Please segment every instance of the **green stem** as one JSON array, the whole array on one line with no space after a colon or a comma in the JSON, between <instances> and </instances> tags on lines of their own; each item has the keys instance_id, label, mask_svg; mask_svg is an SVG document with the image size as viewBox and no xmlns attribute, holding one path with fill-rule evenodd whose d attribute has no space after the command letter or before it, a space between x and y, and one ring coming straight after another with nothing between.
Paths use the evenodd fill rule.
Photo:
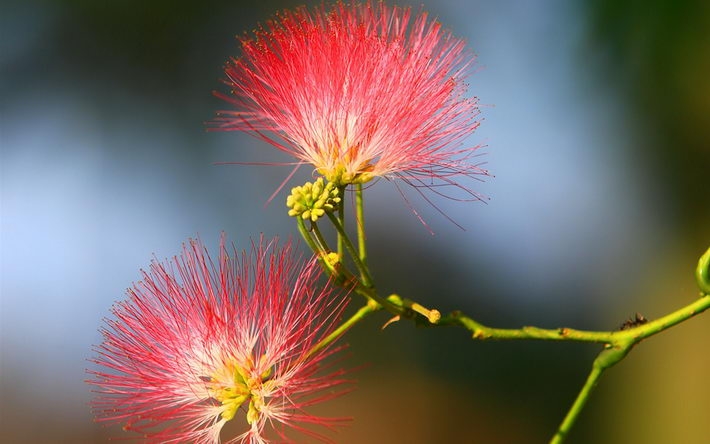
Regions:
<instances>
[{"instance_id":1,"label":"green stem","mask_svg":"<svg viewBox=\"0 0 710 444\"><path fill-rule=\"evenodd\" d=\"M303 219L299 217L297 220L297 224L299 232L311 249L318 257L323 267L329 276L334 278L334 282L352 291L365 297L379 306L387 308L388 311L398 314L402 311L401 307L397 304L382 298L377 293L371 286L366 286L354 276L345 267L342 261L334 266L327 258L327 246L316 224L312 224L312 232L307 228ZM337 221L329 212L328 214L331 220ZM352 244L346 236L344 237L353 249ZM357 266L357 255L354 258Z\"/></svg>"},{"instance_id":2,"label":"green stem","mask_svg":"<svg viewBox=\"0 0 710 444\"><path fill-rule=\"evenodd\" d=\"M359 258L364 267L368 269L367 260L367 253L366 238L364 226L365 222L364 215L364 208L363 187L361 183L357 183L356 186L355 202L356 200L356 215L357 229L359 253Z\"/></svg>"},{"instance_id":3,"label":"green stem","mask_svg":"<svg viewBox=\"0 0 710 444\"><path fill-rule=\"evenodd\" d=\"M563 443L587 402L598 381L605 370L613 366L622 360L636 343L632 340L627 340L613 346L609 346L602 351L593 362L592 369L585 383L571 407L550 442L550 444L559 444Z\"/></svg>"},{"instance_id":4,"label":"green stem","mask_svg":"<svg viewBox=\"0 0 710 444\"><path fill-rule=\"evenodd\" d=\"M656 320L621 331L602 332L596 331L583 331L564 328L550 330L533 327L524 327L520 329L500 329L487 327L459 313L455 313L441 320L437 325L448 325L457 324L462 326L473 333L473 339L521 339L564 340L605 343L606 347L594 361L591 372L586 382L553 438L550 444L559 444L563 442L576 421L603 372L622 360L634 346L644 339L663 331L707 310L710 306L710 295L706 294L688 305Z\"/></svg>"},{"instance_id":5,"label":"green stem","mask_svg":"<svg viewBox=\"0 0 710 444\"><path fill-rule=\"evenodd\" d=\"M338 186L338 195L340 198L340 200L337 211L338 214L337 219L339 221L340 225L344 230L345 224L345 197L346 185ZM337 250L338 256L341 261L343 260L344 246L344 242L343 235L339 230L337 238ZM329 212L328 216L332 216Z\"/></svg>"},{"instance_id":6,"label":"green stem","mask_svg":"<svg viewBox=\"0 0 710 444\"><path fill-rule=\"evenodd\" d=\"M330 249L317 224L318 223L311 221L311 230L314 235L316 240L320 246L320 250L326 254L330 252Z\"/></svg>"},{"instance_id":7,"label":"green stem","mask_svg":"<svg viewBox=\"0 0 710 444\"><path fill-rule=\"evenodd\" d=\"M326 213L336 229L338 234L338 238L343 244L352 257L353 261L361 276L362 285L366 287L372 287L372 279L368 269L360 260L359 254L350 240L343 226L337 218L330 213Z\"/></svg>"},{"instance_id":8,"label":"green stem","mask_svg":"<svg viewBox=\"0 0 710 444\"><path fill-rule=\"evenodd\" d=\"M392 297L383 298L376 292L374 288L370 287L366 287L359 283L354 287L352 291L364 297L369 301L373 301L375 302L388 311L396 315L401 314L402 310L396 299L393 300Z\"/></svg>"},{"instance_id":9,"label":"green stem","mask_svg":"<svg viewBox=\"0 0 710 444\"><path fill-rule=\"evenodd\" d=\"M489 327L477 322L460 312L454 312L449 315L442 318L436 325L458 325L472 332L473 339L484 340L490 339L501 340L511 340L528 339L561 341L565 340L572 341L608 343L612 341L613 335L617 332L597 331L584 331L567 328L546 329L530 326L525 326L519 329L505 329Z\"/></svg>"},{"instance_id":10,"label":"green stem","mask_svg":"<svg viewBox=\"0 0 710 444\"><path fill-rule=\"evenodd\" d=\"M650 336L657 334L710 308L710 296L706 295L686 306L656 320L621 331L586 331L567 328L545 329L529 326L525 326L519 329L503 329L489 327L475 321L459 312L455 312L442 318L436 325L459 325L470 331L474 339L484 340L488 339L505 340L530 339L541 340L591 342L611 344L624 343L630 341L636 343Z\"/></svg>"},{"instance_id":11,"label":"green stem","mask_svg":"<svg viewBox=\"0 0 710 444\"><path fill-rule=\"evenodd\" d=\"M319 257L321 257L323 252L312 236L310 231L306 228L304 220L300 217L297 217L297 223L298 229L301 235L306 242L314 253L318 254Z\"/></svg>"},{"instance_id":12,"label":"green stem","mask_svg":"<svg viewBox=\"0 0 710 444\"><path fill-rule=\"evenodd\" d=\"M336 282L341 283L346 281L351 275L345 271L341 265L337 270L333 263L329 260L328 255L329 251L326 243L316 225L313 223L310 231L305 225L304 221L301 217L297 217L297 223L298 229L301 235L311 249L317 256L324 270L326 270L329 276L334 277Z\"/></svg>"},{"instance_id":13,"label":"green stem","mask_svg":"<svg viewBox=\"0 0 710 444\"><path fill-rule=\"evenodd\" d=\"M353 326L371 314L382 309L382 306L378 303L371 299L369 299L367 304L363 306L353 315L341 325L311 348L300 360L305 360L324 348L338 338Z\"/></svg>"},{"instance_id":14,"label":"green stem","mask_svg":"<svg viewBox=\"0 0 710 444\"><path fill-rule=\"evenodd\" d=\"M592 391L595 387L604 370L604 368L594 365L585 383L569 411L560 425L558 430L551 440L549 444L559 444L563 443L565 439L585 405Z\"/></svg>"},{"instance_id":15,"label":"green stem","mask_svg":"<svg viewBox=\"0 0 710 444\"><path fill-rule=\"evenodd\" d=\"M667 315L634 328L614 333L619 337L625 337L636 342L640 342L641 340L661 332L690 318L707 310L710 306L710 295L706 294L692 303Z\"/></svg>"},{"instance_id":16,"label":"green stem","mask_svg":"<svg viewBox=\"0 0 710 444\"><path fill-rule=\"evenodd\" d=\"M702 293L706 295L710 294L710 247L704 254L703 254L699 260L698 265L696 269L696 279Z\"/></svg>"}]
</instances>

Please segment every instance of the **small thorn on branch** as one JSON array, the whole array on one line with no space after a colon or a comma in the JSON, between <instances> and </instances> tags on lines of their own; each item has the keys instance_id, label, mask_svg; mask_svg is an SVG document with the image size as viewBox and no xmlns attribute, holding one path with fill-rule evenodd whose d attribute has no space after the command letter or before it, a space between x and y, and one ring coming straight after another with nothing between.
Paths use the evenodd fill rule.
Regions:
<instances>
[{"instance_id":1,"label":"small thorn on branch","mask_svg":"<svg viewBox=\"0 0 710 444\"><path fill-rule=\"evenodd\" d=\"M381 329L383 330L386 328L390 325L401 320L401 316L400 315L396 315L390 319L383 325Z\"/></svg>"}]
</instances>

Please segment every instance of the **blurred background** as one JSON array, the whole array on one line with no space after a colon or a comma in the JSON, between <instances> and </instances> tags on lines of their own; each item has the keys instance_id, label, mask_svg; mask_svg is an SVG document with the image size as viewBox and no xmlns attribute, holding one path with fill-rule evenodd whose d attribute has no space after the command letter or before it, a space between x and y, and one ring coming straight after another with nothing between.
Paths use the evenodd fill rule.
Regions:
<instances>
[{"instance_id":1,"label":"blurred background","mask_svg":"<svg viewBox=\"0 0 710 444\"><path fill-rule=\"evenodd\" d=\"M612 330L637 312L653 319L691 302L698 294L692 273L698 258L710 243L710 3L660 1L499 1L444 0L425 2L425 8L479 55L469 91L483 103L483 123L468 143L486 145L484 159L495 178L471 186L491 199L485 204L435 200L439 209L466 229L462 231L405 186L404 192L435 234L418 221L393 184L383 180L368 189L366 207L373 270L379 286L445 311L461 309L485 324L502 327L536 326ZM198 235L213 249L223 229L240 249L254 236L298 236L292 220L285 215L283 190L269 206L265 203L289 172L288 168L220 165L216 162L287 161L270 146L240 133L206 133L204 123L227 105L214 97L226 58L239 53L235 36L268 19L277 10L302 4L298 1L21 1L0 0L0 124L2 203L0 441L7 443L102 443L124 432L95 424L87 405L92 395L84 380L103 319L154 255L161 259L177 254L184 239ZM343 443L537 443L549 440L585 379L598 346L538 342L480 343L460 329L422 330L405 321L380 330L388 316L381 313L349 333L349 366L357 368L358 390L320 408L323 413L354 418L351 425L330 437ZM702 443L710 440L710 352L710 315L705 314L645 342L605 375L569 440L576 443ZM301 184L310 175L305 167L288 185Z\"/></svg>"}]
</instances>

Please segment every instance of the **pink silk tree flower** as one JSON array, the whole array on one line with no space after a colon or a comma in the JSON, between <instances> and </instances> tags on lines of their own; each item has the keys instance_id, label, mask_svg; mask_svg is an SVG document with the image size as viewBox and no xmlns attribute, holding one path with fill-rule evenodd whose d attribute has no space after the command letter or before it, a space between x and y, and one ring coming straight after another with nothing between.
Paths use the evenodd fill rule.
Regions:
<instances>
[{"instance_id":1,"label":"pink silk tree flower","mask_svg":"<svg viewBox=\"0 0 710 444\"><path fill-rule=\"evenodd\" d=\"M305 262L292 257L290 243L281 248L275 242L254 244L250 253L230 254L222 241L218 260L215 265L200 241L191 240L171 263L153 262L140 281L128 290L128 299L116 304L112 310L114 316L103 330L103 343L95 349L98 355L93 361L101 369L88 371L98 394L93 407L99 421L125 423L124 429L141 433L148 443L219 443L223 425L232 420L244 432L226 442L268 443L271 434L280 442L293 440L286 430L294 429L324 441L329 439L311 428L315 426L335 427L346 419L310 415L305 408L348 391L342 370L332 370L323 360L340 349L329 345L313 348L334 331L345 304L343 297L335 297L331 290L318 285L321 273L319 264L313 260Z\"/></svg>"},{"instance_id":2,"label":"pink silk tree flower","mask_svg":"<svg viewBox=\"0 0 710 444\"><path fill-rule=\"evenodd\" d=\"M466 78L475 57L465 50L465 42L454 37L423 11L413 18L410 8L390 7L381 2L324 5L311 12L304 8L284 12L241 39L242 55L229 61L225 70L231 95L216 94L236 106L237 110L220 112L212 124L219 129L245 131L258 137L296 158L299 164L312 164L318 174L339 185L366 182L376 177L400 178L413 185L431 188L441 185L453 185L477 199L478 195L456 182L458 178L489 174L479 166L469 162L478 147L461 148L462 141L478 127L479 109L475 98L466 98Z\"/></svg>"}]
</instances>

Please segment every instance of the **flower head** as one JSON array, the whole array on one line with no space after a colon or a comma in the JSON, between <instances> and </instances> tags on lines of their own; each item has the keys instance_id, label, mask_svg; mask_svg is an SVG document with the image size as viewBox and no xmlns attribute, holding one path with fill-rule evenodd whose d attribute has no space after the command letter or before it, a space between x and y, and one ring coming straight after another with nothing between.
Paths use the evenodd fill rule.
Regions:
<instances>
[{"instance_id":1,"label":"flower head","mask_svg":"<svg viewBox=\"0 0 710 444\"><path fill-rule=\"evenodd\" d=\"M200 242L192 240L171 263L153 262L148 272L143 272L143 279L128 290L129 298L116 304L112 310L115 317L103 330L104 342L97 348L98 356L93 362L104 368L90 372L99 394L93 405L99 420L124 422L125 429L140 432L151 442L170 442L219 443L222 427L233 418L246 431L228 442L268 442L266 424L272 424L279 438L286 439L284 428L292 428L325 439L304 425L334 426L343 419L313 416L303 410L310 405L343 393L342 371L321 372L323 360L338 349L330 347L313 347L331 332L345 305L340 298L333 299L330 290L316 287L321 269L313 259L303 267L291 257L289 244L280 249L275 243L253 245L251 253L230 256L222 242L218 263L214 264Z\"/></svg>"},{"instance_id":2,"label":"flower head","mask_svg":"<svg viewBox=\"0 0 710 444\"><path fill-rule=\"evenodd\" d=\"M462 40L455 38L424 12L412 17L411 10L368 1L362 4L336 4L329 8L322 6L312 12L304 8L284 12L241 39L242 57L230 60L225 70L232 95L218 95L236 106L238 110L221 112L214 123L221 129L250 132L295 157L299 162L312 164L318 173L337 185L366 182L375 177L399 177L414 185L448 184L463 188L455 182L456 176L470 176L488 173L469 161L476 148L460 148L461 141L478 127L477 100L465 98L466 86L464 82L473 59Z\"/></svg>"}]
</instances>

